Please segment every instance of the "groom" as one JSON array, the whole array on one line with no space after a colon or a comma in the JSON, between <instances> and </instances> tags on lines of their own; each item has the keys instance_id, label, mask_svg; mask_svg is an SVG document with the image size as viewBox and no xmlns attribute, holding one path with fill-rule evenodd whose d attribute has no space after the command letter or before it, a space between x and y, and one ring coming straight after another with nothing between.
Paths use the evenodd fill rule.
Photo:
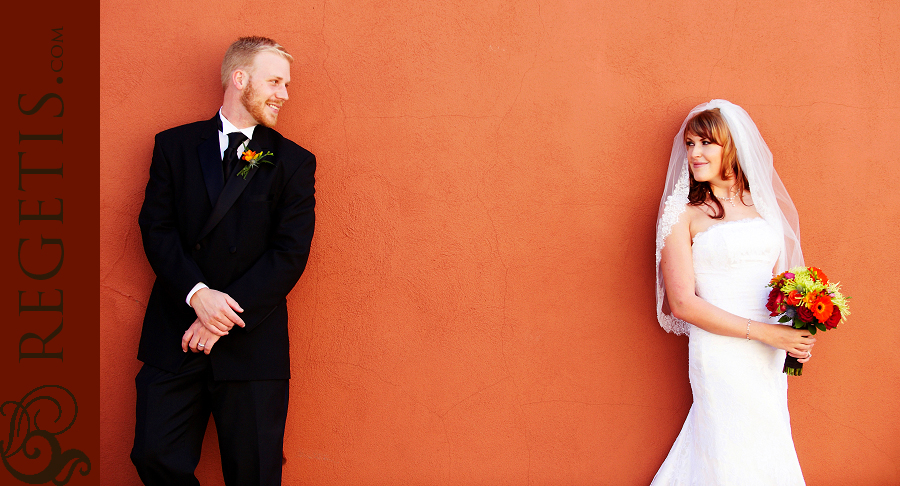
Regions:
<instances>
[{"instance_id":1,"label":"groom","mask_svg":"<svg viewBox=\"0 0 900 486\"><path fill-rule=\"evenodd\" d=\"M292 57L277 43L265 37L243 37L231 45L224 56L221 73L224 93L222 108L210 119L166 130L157 135L139 221L145 253L157 277L148 302L137 356L144 364L136 378L137 397L135 439L131 458L146 485L200 485L194 474L210 413L216 422L224 479L228 486L277 485L281 483L282 447L288 402L289 350L286 297L300 277L307 263L314 226L314 155L272 129L287 95Z\"/></svg>"}]
</instances>

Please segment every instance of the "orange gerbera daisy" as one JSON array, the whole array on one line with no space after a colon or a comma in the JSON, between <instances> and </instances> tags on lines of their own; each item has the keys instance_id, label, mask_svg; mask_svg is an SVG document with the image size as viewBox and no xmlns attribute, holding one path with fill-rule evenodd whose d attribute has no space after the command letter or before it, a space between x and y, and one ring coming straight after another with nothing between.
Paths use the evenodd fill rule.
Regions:
<instances>
[{"instance_id":1,"label":"orange gerbera daisy","mask_svg":"<svg viewBox=\"0 0 900 486\"><path fill-rule=\"evenodd\" d=\"M832 316L834 306L829 296L823 294L810 305L810 309L819 322L824 323Z\"/></svg>"}]
</instances>

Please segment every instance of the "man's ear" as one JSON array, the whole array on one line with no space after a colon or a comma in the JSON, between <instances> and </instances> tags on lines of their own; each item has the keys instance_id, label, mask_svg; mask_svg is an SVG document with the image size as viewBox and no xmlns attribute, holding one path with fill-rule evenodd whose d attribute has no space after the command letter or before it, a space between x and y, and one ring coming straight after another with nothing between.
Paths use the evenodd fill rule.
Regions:
<instances>
[{"instance_id":1,"label":"man's ear","mask_svg":"<svg viewBox=\"0 0 900 486\"><path fill-rule=\"evenodd\" d=\"M231 77L231 81L233 85L238 91L242 91L245 85L249 80L247 72L241 69L236 69L238 70L233 71Z\"/></svg>"}]
</instances>

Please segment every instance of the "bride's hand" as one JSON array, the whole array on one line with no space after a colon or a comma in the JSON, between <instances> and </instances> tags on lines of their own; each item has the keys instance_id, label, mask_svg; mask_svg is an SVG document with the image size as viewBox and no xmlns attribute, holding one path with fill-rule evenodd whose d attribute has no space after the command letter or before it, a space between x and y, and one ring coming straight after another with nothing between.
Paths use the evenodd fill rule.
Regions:
<instances>
[{"instance_id":1,"label":"bride's hand","mask_svg":"<svg viewBox=\"0 0 900 486\"><path fill-rule=\"evenodd\" d=\"M791 352L787 353L797 359L800 364L805 363L810 360L812 356L811 351L812 345L807 352L802 352L804 353L796 354Z\"/></svg>"},{"instance_id":2,"label":"bride's hand","mask_svg":"<svg viewBox=\"0 0 900 486\"><path fill-rule=\"evenodd\" d=\"M807 330L801 329L795 329L789 326L777 324L764 324L760 327L763 332L760 341L780 349L783 349L803 363L807 362L811 356L811 350L817 340L810 335Z\"/></svg>"},{"instance_id":3,"label":"bride's hand","mask_svg":"<svg viewBox=\"0 0 900 486\"><path fill-rule=\"evenodd\" d=\"M802 356L798 356L793 353L789 353L789 354L797 359L799 363L804 363L808 362L811 358L812 357L811 352L803 353Z\"/></svg>"}]
</instances>

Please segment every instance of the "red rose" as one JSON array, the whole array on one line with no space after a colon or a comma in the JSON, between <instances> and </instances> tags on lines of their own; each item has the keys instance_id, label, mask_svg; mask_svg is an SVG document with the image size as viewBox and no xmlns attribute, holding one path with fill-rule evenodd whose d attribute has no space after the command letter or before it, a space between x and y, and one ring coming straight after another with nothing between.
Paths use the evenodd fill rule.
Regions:
<instances>
[{"instance_id":1,"label":"red rose","mask_svg":"<svg viewBox=\"0 0 900 486\"><path fill-rule=\"evenodd\" d=\"M838 307L834 305L833 311L831 315L824 323L827 331L831 329L836 328L842 317L841 313Z\"/></svg>"},{"instance_id":2,"label":"red rose","mask_svg":"<svg viewBox=\"0 0 900 486\"><path fill-rule=\"evenodd\" d=\"M788 305L796 306L802 301L803 297L801 293L796 290L791 290L787 296L786 301Z\"/></svg>"},{"instance_id":3,"label":"red rose","mask_svg":"<svg viewBox=\"0 0 900 486\"><path fill-rule=\"evenodd\" d=\"M784 295L781 291L777 289L773 289L770 293L766 307L771 312L770 316L777 316L783 312L783 307L782 303L785 301Z\"/></svg>"},{"instance_id":4,"label":"red rose","mask_svg":"<svg viewBox=\"0 0 900 486\"><path fill-rule=\"evenodd\" d=\"M814 323L815 319L813 311L805 306L801 305L796 308L798 316L803 322L808 323Z\"/></svg>"}]
</instances>

